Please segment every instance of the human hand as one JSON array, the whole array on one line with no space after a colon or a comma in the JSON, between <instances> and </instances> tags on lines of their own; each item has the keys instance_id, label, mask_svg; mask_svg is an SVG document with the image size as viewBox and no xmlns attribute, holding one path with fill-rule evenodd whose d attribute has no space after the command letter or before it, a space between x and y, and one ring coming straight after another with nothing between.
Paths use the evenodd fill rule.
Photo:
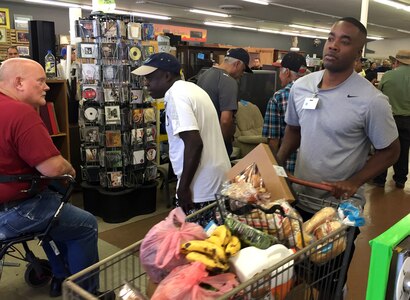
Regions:
<instances>
[{"instance_id":1,"label":"human hand","mask_svg":"<svg viewBox=\"0 0 410 300\"><path fill-rule=\"evenodd\" d=\"M179 206L186 212L190 211L189 210L194 208L194 205L192 199L192 193L190 189L188 188L186 189L178 188L177 193L175 194L177 194Z\"/></svg>"},{"instance_id":2,"label":"human hand","mask_svg":"<svg viewBox=\"0 0 410 300\"><path fill-rule=\"evenodd\" d=\"M343 180L345 181L329 182L321 182L324 184L333 187L333 191L332 195L336 198L340 198L345 199L349 198L354 195L360 186L355 183L355 182L348 180Z\"/></svg>"}]
</instances>

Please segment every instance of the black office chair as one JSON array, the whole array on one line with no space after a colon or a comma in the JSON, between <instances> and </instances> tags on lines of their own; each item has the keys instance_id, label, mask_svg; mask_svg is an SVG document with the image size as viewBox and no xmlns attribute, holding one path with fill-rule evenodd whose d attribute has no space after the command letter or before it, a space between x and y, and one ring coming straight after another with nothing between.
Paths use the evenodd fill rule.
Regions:
<instances>
[{"instance_id":1,"label":"black office chair","mask_svg":"<svg viewBox=\"0 0 410 300\"><path fill-rule=\"evenodd\" d=\"M7 239L0 240L0 280L4 266L13 266L18 267L20 263L6 263L5 259L7 255L28 263L25 273L25 280L27 284L33 287L41 287L47 284L51 279L53 275L48 260L36 257L29 247L28 242L32 240L38 240L38 246L45 242L53 243L48 234L58 217L62 208L68 201L73 191L75 181L73 177L69 175L65 175L53 177L49 177L37 175L16 175L12 176L6 175L0 175L0 182L26 182L31 181L31 185L29 189L24 191L29 196L38 193L45 180L50 188L62 194L61 203L45 230L41 232L34 232ZM21 244L24 250L22 251L15 245ZM57 256L58 251L55 251Z\"/></svg>"}]
</instances>

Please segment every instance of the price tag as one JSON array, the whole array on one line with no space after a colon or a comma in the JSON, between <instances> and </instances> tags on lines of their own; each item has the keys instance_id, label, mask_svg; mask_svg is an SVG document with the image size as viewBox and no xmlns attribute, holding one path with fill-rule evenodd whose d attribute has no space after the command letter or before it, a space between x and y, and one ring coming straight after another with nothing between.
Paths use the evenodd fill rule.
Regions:
<instances>
[{"instance_id":1,"label":"price tag","mask_svg":"<svg viewBox=\"0 0 410 300\"><path fill-rule=\"evenodd\" d=\"M286 172L284 168L282 166L274 165L273 166L273 167L277 175L281 177L288 177Z\"/></svg>"}]
</instances>

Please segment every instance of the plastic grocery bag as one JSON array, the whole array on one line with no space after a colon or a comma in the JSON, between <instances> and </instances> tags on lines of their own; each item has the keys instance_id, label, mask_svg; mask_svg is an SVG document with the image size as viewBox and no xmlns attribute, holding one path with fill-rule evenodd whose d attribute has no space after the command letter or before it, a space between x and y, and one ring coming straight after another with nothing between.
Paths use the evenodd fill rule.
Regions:
<instances>
[{"instance_id":1,"label":"plastic grocery bag","mask_svg":"<svg viewBox=\"0 0 410 300\"><path fill-rule=\"evenodd\" d=\"M140 260L146 272L154 283L158 283L164 278L176 267L187 263L184 255L180 255L180 248L182 244L191 240L202 240L207 238L205 231L200 225L193 223L185 222L186 215L180 207L172 210L169 214L166 219L153 226L142 241L140 252Z\"/></svg>"},{"instance_id":2,"label":"plastic grocery bag","mask_svg":"<svg viewBox=\"0 0 410 300\"><path fill-rule=\"evenodd\" d=\"M205 265L200 262L194 262L189 264L177 267L160 283L151 299L156 300L202 300L215 299L230 291L239 284L234 273L226 273L208 277L208 273L206 270Z\"/></svg>"}]
</instances>

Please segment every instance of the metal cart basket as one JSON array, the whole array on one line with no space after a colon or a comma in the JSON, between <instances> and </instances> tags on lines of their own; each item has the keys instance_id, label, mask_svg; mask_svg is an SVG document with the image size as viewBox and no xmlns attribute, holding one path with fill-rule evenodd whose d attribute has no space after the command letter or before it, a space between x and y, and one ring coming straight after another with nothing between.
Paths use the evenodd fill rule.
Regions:
<instances>
[{"instance_id":1,"label":"metal cart basket","mask_svg":"<svg viewBox=\"0 0 410 300\"><path fill-rule=\"evenodd\" d=\"M319 300L342 299L343 287L345 282L349 260L349 255L352 248L355 228L343 225L325 237L310 244L274 265L258 274L250 280L242 283L230 292L219 299L260 299L289 300ZM113 292L119 300L118 295L124 283L128 282L138 288L143 294L147 296L148 279L139 261L139 255L141 240L130 246L86 269L68 278L63 284L63 299L114 299ZM104 294L98 298L85 291L82 287L86 280L94 276L100 276L100 291L107 291L113 298L103 298ZM216 215L223 214L220 207L222 199L187 217L187 221L194 221L212 210ZM318 205L331 206L336 204L316 198ZM299 201L316 201L310 197L306 198L299 194ZM334 251L339 244L344 244L344 252L339 252Z\"/></svg>"}]
</instances>

